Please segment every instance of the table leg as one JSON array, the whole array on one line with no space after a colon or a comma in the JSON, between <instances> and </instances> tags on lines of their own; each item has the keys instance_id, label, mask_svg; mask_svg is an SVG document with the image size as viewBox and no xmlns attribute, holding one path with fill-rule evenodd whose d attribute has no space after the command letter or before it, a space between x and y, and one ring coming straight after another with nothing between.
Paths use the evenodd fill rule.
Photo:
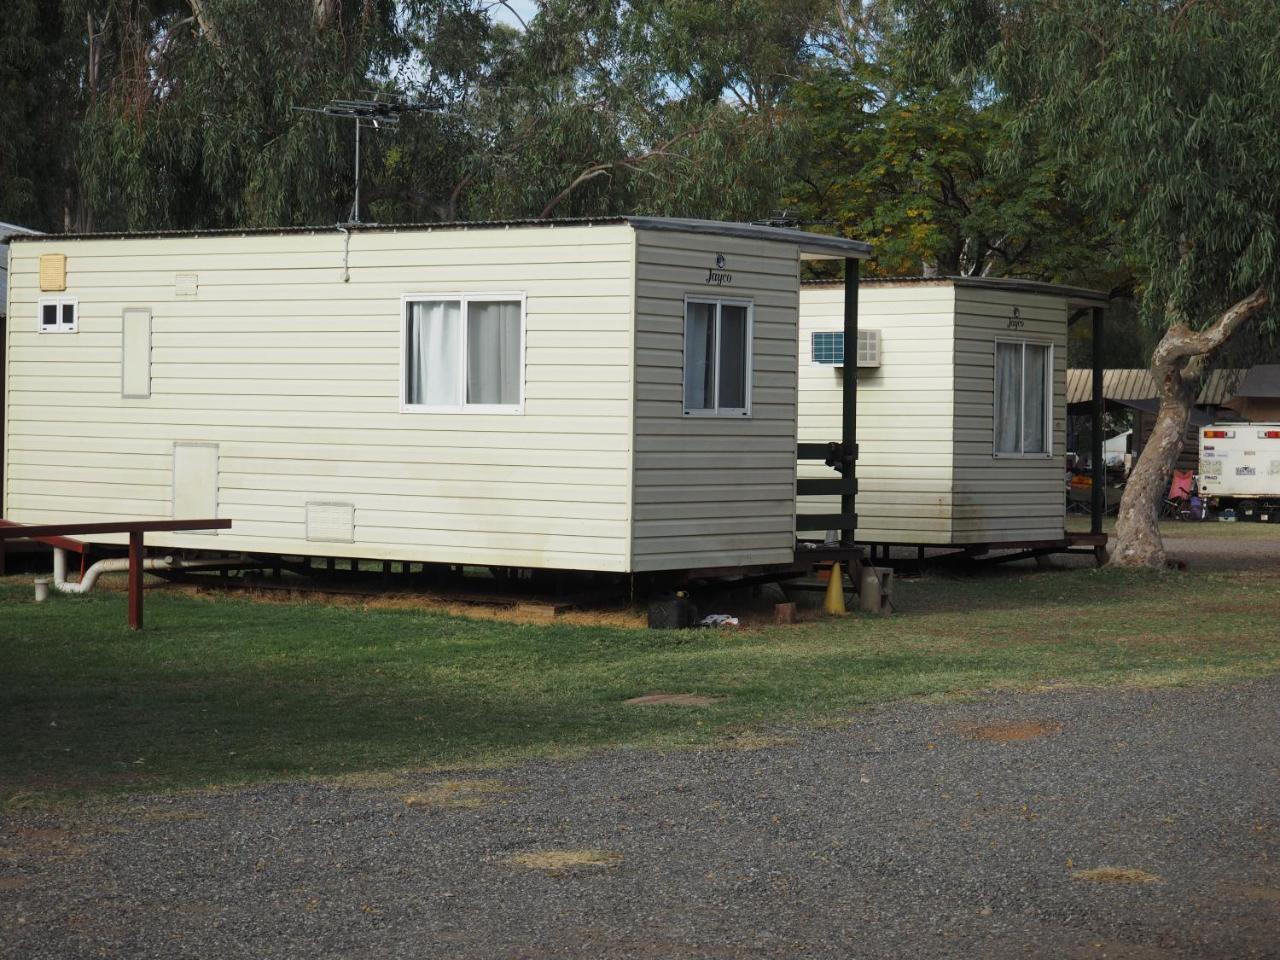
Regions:
<instances>
[{"instance_id":1,"label":"table leg","mask_svg":"<svg viewBox=\"0 0 1280 960\"><path fill-rule=\"evenodd\" d=\"M128 618L130 629L142 630L143 622L143 535L142 531L132 531L129 535L128 605Z\"/></svg>"}]
</instances>

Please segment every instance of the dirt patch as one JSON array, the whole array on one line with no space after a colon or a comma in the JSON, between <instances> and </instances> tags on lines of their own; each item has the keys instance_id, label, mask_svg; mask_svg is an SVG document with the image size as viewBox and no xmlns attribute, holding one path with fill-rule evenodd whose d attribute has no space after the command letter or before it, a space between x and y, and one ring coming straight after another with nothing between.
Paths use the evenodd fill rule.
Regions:
<instances>
[{"instance_id":1,"label":"dirt patch","mask_svg":"<svg viewBox=\"0 0 1280 960\"><path fill-rule=\"evenodd\" d=\"M1222 890L1225 895L1234 898L1267 902L1280 907L1280 889L1266 886L1256 886L1228 883L1222 885Z\"/></svg>"},{"instance_id":2,"label":"dirt patch","mask_svg":"<svg viewBox=\"0 0 1280 960\"><path fill-rule=\"evenodd\" d=\"M684 693L666 693L658 692L630 698L623 702L628 705L639 706L658 706L705 707L716 703L720 698L703 695Z\"/></svg>"},{"instance_id":3,"label":"dirt patch","mask_svg":"<svg viewBox=\"0 0 1280 960\"><path fill-rule=\"evenodd\" d=\"M1071 875L1073 879L1102 883L1129 885L1159 883L1163 880L1157 875L1135 868L1104 867L1074 871Z\"/></svg>"},{"instance_id":4,"label":"dirt patch","mask_svg":"<svg viewBox=\"0 0 1280 960\"><path fill-rule=\"evenodd\" d=\"M0 879L0 892L17 890L25 888L30 882L28 878L24 877L4 877Z\"/></svg>"},{"instance_id":5,"label":"dirt patch","mask_svg":"<svg viewBox=\"0 0 1280 960\"><path fill-rule=\"evenodd\" d=\"M243 587L217 588L185 584L165 587L195 598L211 601L226 597L268 604L315 604L373 610L424 610L476 620L498 621L534 625L551 622L581 626L643 629L648 626L644 612L630 607L604 607L596 609L579 609L551 612L545 605L496 599L493 606L477 603L452 602L437 596L389 591L385 594L357 595L334 594L301 586L295 590L257 589L247 582Z\"/></svg>"},{"instance_id":6,"label":"dirt patch","mask_svg":"<svg viewBox=\"0 0 1280 960\"><path fill-rule=\"evenodd\" d=\"M1033 740L1059 733L1062 729L1062 724L1052 721L1016 721L979 725L968 728L967 733L972 739L993 742L1015 742Z\"/></svg>"},{"instance_id":7,"label":"dirt patch","mask_svg":"<svg viewBox=\"0 0 1280 960\"><path fill-rule=\"evenodd\" d=\"M509 858L509 862L515 865L538 870L554 875L561 874L580 869L606 869L617 865L623 859L621 855L612 851L588 849L577 850L537 851L528 851L516 854Z\"/></svg>"},{"instance_id":8,"label":"dirt patch","mask_svg":"<svg viewBox=\"0 0 1280 960\"><path fill-rule=\"evenodd\" d=\"M406 806L418 808L437 809L473 809L483 806L492 801L494 795L508 792L512 789L496 780L455 780L436 783L417 793L407 795L404 799Z\"/></svg>"}]
</instances>

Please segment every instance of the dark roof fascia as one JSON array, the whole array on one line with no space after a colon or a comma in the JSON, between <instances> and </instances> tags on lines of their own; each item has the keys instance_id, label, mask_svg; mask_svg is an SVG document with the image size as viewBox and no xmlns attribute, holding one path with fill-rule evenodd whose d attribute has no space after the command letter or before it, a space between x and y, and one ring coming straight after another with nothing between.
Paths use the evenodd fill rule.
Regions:
<instances>
[{"instance_id":1,"label":"dark roof fascia","mask_svg":"<svg viewBox=\"0 0 1280 960\"><path fill-rule=\"evenodd\" d=\"M618 225L627 221L622 217L600 218L568 218L541 220L460 221L417 223L350 223L288 227L219 228L180 230L114 231L79 233L51 234L35 236L14 235L13 239L68 241L115 239L182 238L240 236L309 235L349 232L430 232L439 230L494 229L529 226L555 227L564 226Z\"/></svg>"},{"instance_id":2,"label":"dark roof fascia","mask_svg":"<svg viewBox=\"0 0 1280 960\"><path fill-rule=\"evenodd\" d=\"M871 246L863 242L791 229L752 224L672 218L627 216L593 218L526 219L383 224L365 223L338 224L321 226L238 228L101 232L35 235L12 234L14 240L74 241L81 240L219 237L226 236L316 235L343 232L428 232L450 230L504 229L514 227L537 227L548 229L559 227L627 224L638 230L669 231L794 243L809 251L826 253L833 256L865 258L871 255Z\"/></svg>"},{"instance_id":3,"label":"dark roof fascia","mask_svg":"<svg viewBox=\"0 0 1280 960\"><path fill-rule=\"evenodd\" d=\"M1013 278L982 278L947 276L926 277L922 276L905 276L901 277L862 277L861 284L922 284L945 283L961 287L1019 292L1061 297L1104 305L1110 300L1107 293L1093 289ZM843 280L804 280L802 284L807 286L842 285Z\"/></svg>"},{"instance_id":4,"label":"dark roof fascia","mask_svg":"<svg viewBox=\"0 0 1280 960\"><path fill-rule=\"evenodd\" d=\"M827 254L834 257L865 259L871 256L872 248L869 243L840 237L760 224L675 218L631 216L624 218L636 229L704 234L745 239L788 242L797 244L809 252Z\"/></svg>"}]
</instances>

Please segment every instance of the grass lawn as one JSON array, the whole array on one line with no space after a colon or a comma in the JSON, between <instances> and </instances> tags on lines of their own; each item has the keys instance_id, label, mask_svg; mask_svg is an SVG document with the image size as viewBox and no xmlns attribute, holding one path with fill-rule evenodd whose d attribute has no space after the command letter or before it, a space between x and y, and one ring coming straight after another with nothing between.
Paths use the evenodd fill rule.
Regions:
<instances>
[{"instance_id":1,"label":"grass lawn","mask_svg":"<svg viewBox=\"0 0 1280 960\"><path fill-rule=\"evenodd\" d=\"M666 746L723 741L731 735L776 724L839 720L862 706L905 697L956 696L987 688L1047 684L1166 684L1261 675L1280 668L1280 573L1185 573L1078 569L1041 572L1006 570L961 578L937 576L898 583L899 614L883 620L857 616L787 627L661 632L602 626L522 625L414 610L201 597L168 590L149 592L145 632L126 631L124 596L112 591L33 604L29 576L0 580L0 801L11 808L126 791L228 785L262 780L488 764L533 755L563 755L611 744ZM628 707L623 699L656 691L696 693L722 698L706 708Z\"/></svg>"}]
</instances>

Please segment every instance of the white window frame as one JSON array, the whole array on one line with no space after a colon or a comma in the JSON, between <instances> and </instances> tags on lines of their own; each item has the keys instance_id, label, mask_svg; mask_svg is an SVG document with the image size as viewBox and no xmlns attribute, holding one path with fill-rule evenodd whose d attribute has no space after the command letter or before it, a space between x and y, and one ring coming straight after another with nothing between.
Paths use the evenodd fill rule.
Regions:
<instances>
[{"instance_id":1,"label":"white window frame","mask_svg":"<svg viewBox=\"0 0 1280 960\"><path fill-rule=\"evenodd\" d=\"M37 308L37 332L43 334L73 334L78 332L78 297L73 296L39 297ZM43 313L45 306L53 304L57 312L57 323L52 327L45 327L43 323ZM71 305L73 309L73 319L70 325L62 323L62 308L66 305Z\"/></svg>"},{"instance_id":2,"label":"white window frame","mask_svg":"<svg viewBox=\"0 0 1280 960\"><path fill-rule=\"evenodd\" d=\"M993 396L992 419L992 456L996 459L1025 459L1040 460L1053 458L1054 440L1053 430L1054 418L1054 392L1055 372L1054 359L1055 347L1052 342L1031 337L995 337L992 350ZM1020 381L1019 400L1021 411L1025 411L1026 372L1025 366L1026 346L1047 348L1045 387L1045 414L1044 435L1046 439L1046 450L1042 452L1001 452L996 450L998 434L996 420L999 398L999 392L996 382L998 374L998 350L1001 343L1023 346L1022 374ZM1023 442L1023 435L1020 431L1019 439L1020 447Z\"/></svg>"},{"instance_id":3,"label":"white window frame","mask_svg":"<svg viewBox=\"0 0 1280 960\"><path fill-rule=\"evenodd\" d=\"M681 404L684 415L690 417L718 417L751 418L753 386L754 303L751 299L695 295L685 295L682 322L681 367ZM689 333L689 305L694 303L716 305L712 368L714 372L712 391L716 406L704 409L690 409L685 406L687 365L686 356ZM746 308L745 379L745 408L719 408L719 392L721 307L726 305Z\"/></svg>"},{"instance_id":4,"label":"white window frame","mask_svg":"<svg viewBox=\"0 0 1280 960\"><path fill-rule=\"evenodd\" d=\"M527 368L526 346L527 334L527 300L524 292L487 292L407 293L401 297L400 314L400 384L399 388L400 408L401 413L449 413L511 415L522 415L524 410ZM408 310L410 303L453 301L459 302L461 327L457 360L462 378L462 402L456 405L412 404L408 402L407 360ZM468 304L473 301L498 302L518 302L520 311L519 356L520 360L519 401L515 404L472 404L466 402L468 343Z\"/></svg>"}]
</instances>

